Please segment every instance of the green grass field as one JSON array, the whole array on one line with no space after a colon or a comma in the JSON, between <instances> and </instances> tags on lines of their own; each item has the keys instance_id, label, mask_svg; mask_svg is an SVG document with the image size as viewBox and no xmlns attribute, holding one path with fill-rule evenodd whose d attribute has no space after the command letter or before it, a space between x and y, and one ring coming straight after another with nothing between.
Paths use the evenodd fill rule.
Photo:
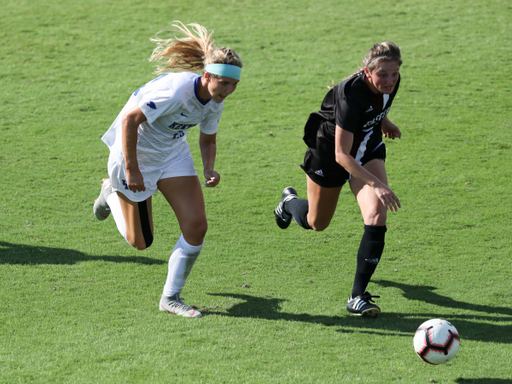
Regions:
<instances>
[{"instance_id":1,"label":"green grass field","mask_svg":"<svg viewBox=\"0 0 512 384\"><path fill-rule=\"evenodd\" d=\"M0 15L0 300L0 383L462 383L493 384L512 383L511 205L512 119L512 3L504 0L401 0L387 2L206 0L145 1L3 0ZM226 101L218 137L217 169L223 178L218 188L205 190L209 228L204 248L183 292L188 303L197 305L205 316L200 319L186 319L159 312L158 303L166 275L168 258L180 233L174 216L161 194L154 196L155 243L144 253L131 249L119 235L112 219L98 223L91 210L106 172L108 150L100 139L133 91L153 78L154 65L147 60L153 48L149 38L175 21L197 22L214 31L217 43L235 49L245 61L240 88ZM349 187L343 191L334 221L325 232L305 231L293 224L285 231L278 229L272 213L284 187L292 185L305 197L306 178L299 166L303 158L302 129L309 113L318 110L328 85L351 74L373 43L391 39L403 48L402 84L389 118L403 130L402 139L387 143L390 186L402 201L402 210L389 216L385 254L370 287L384 313L377 319L351 318L344 308L352 283L363 221ZM461 333L461 347L455 359L439 367L426 364L415 355L412 344L415 330L423 321L439 317L451 321ZM198 127L188 133L198 170L202 169L198 147Z\"/></svg>"}]
</instances>

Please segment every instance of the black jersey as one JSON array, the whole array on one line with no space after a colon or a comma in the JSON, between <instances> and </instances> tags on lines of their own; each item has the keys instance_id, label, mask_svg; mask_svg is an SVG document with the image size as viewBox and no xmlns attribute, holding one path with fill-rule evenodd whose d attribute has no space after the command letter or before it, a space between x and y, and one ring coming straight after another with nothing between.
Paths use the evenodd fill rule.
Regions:
<instances>
[{"instance_id":1,"label":"black jersey","mask_svg":"<svg viewBox=\"0 0 512 384\"><path fill-rule=\"evenodd\" d=\"M333 160L335 156L335 133L336 125L354 134L354 140L350 154L359 162L367 154L377 149L382 144L381 122L389 112L394 98L398 90L400 78L391 94L374 94L366 83L364 72L338 83L328 92L323 101L319 112L312 113L306 125L304 140L318 155Z\"/></svg>"}]
</instances>

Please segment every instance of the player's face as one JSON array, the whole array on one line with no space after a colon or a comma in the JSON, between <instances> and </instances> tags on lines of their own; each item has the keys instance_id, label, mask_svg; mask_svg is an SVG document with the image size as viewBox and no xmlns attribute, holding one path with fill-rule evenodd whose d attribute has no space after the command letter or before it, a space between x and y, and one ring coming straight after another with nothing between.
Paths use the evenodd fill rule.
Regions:
<instances>
[{"instance_id":1,"label":"player's face","mask_svg":"<svg viewBox=\"0 0 512 384\"><path fill-rule=\"evenodd\" d=\"M211 97L215 102L220 103L224 101L227 96L228 96L236 90L237 85L239 81L235 79L226 77L209 77L208 87L208 91Z\"/></svg>"},{"instance_id":2,"label":"player's face","mask_svg":"<svg viewBox=\"0 0 512 384\"><path fill-rule=\"evenodd\" d=\"M370 73L366 67L365 70L368 85L369 85L371 90L376 94L380 93L387 94L391 94L393 91L399 78L399 72L400 66L395 62L392 61L383 62Z\"/></svg>"}]
</instances>

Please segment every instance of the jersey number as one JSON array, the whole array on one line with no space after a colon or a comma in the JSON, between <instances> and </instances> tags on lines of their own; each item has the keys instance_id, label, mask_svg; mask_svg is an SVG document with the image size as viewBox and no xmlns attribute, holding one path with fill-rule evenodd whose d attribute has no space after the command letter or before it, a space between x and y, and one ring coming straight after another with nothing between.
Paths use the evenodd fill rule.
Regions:
<instances>
[{"instance_id":1,"label":"jersey number","mask_svg":"<svg viewBox=\"0 0 512 384\"><path fill-rule=\"evenodd\" d=\"M185 135L185 131L181 131L179 132L174 134L173 139L178 139L184 136Z\"/></svg>"}]
</instances>

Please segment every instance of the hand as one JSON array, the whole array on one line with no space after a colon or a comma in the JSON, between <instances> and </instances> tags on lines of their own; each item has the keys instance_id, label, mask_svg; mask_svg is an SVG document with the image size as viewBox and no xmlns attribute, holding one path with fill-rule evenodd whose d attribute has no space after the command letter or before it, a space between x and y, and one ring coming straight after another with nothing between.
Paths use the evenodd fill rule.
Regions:
<instances>
[{"instance_id":1,"label":"hand","mask_svg":"<svg viewBox=\"0 0 512 384\"><path fill-rule=\"evenodd\" d=\"M374 189L377 196L384 206L388 209L393 212L397 212L398 208L402 208L399 200L392 190L385 186L375 187Z\"/></svg>"},{"instance_id":2,"label":"hand","mask_svg":"<svg viewBox=\"0 0 512 384\"><path fill-rule=\"evenodd\" d=\"M216 172L212 170L205 170L204 173L205 181L204 186L207 187L215 187L220 181L220 175Z\"/></svg>"},{"instance_id":3,"label":"hand","mask_svg":"<svg viewBox=\"0 0 512 384\"><path fill-rule=\"evenodd\" d=\"M397 125L388 120L387 121L383 121L381 128L382 132L383 133L385 137L390 138L393 140L396 138L401 138L401 132Z\"/></svg>"},{"instance_id":4,"label":"hand","mask_svg":"<svg viewBox=\"0 0 512 384\"><path fill-rule=\"evenodd\" d=\"M146 189L143 177L140 171L138 169L133 171L128 171L128 169L126 173L127 177L127 181L126 179L128 189L132 191L133 192L145 191Z\"/></svg>"}]
</instances>

